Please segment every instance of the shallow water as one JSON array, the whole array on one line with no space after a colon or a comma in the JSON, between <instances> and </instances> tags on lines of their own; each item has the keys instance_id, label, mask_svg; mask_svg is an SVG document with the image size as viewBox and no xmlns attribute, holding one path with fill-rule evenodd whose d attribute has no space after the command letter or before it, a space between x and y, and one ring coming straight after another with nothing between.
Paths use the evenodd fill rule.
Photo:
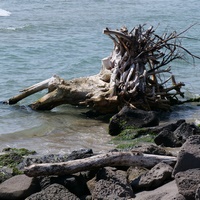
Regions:
<instances>
[{"instance_id":1,"label":"shallow water","mask_svg":"<svg viewBox=\"0 0 200 200\"><path fill-rule=\"evenodd\" d=\"M181 32L194 23L199 23L200 16L199 9L200 3L198 0L184 1L179 0L139 1L123 0L110 1L88 0L84 1L76 0L56 0L52 1L48 0L41 1L37 0L31 2L23 0L19 1L15 0L0 1L0 68L1 72L0 87L1 96L0 101L5 100L17 94L19 90L51 77L54 73L65 79L91 75L98 73L101 67L101 59L109 55L113 47L112 41L106 36L102 34L102 30L107 27L115 29L125 25L130 29L137 25L146 23L148 26L152 25L156 27L156 31L159 35L165 31L174 31ZM7 147L24 147L35 150L42 153L51 152L69 152L76 149L83 148L91 148L100 151L114 148L110 141L112 139L108 134L108 125L100 121L86 118L82 113L84 110L70 106L62 106L47 112L35 112L25 106L34 101L46 92L34 95L13 106L0 104L0 149ZM200 95L199 77L200 67L200 61L196 60L195 66L191 64L181 61L176 61L171 65L172 71L176 76L177 82L184 82L186 85L184 90L187 98ZM172 113L166 114L164 121L172 121L181 118L185 118L189 121L199 122L199 106L189 104L180 107L176 107ZM200 57L200 49L199 32L200 24L196 25L183 35L194 39L185 38L182 42L184 46ZM187 57L191 63L191 58Z\"/></svg>"},{"instance_id":2,"label":"shallow water","mask_svg":"<svg viewBox=\"0 0 200 200\"><path fill-rule=\"evenodd\" d=\"M12 109L12 117L7 115L7 124L8 126L1 129L0 140L0 144L1 148L10 147L22 147L30 149L35 150L40 153L70 152L77 149L86 148L92 148L95 152L104 151L111 149L114 146L109 142L111 137L107 133L108 128L106 123L97 120L88 119L84 114L86 110L72 107L68 106L62 106L51 111L41 112L37 112L33 111L28 108L19 108Z\"/></svg>"}]
</instances>

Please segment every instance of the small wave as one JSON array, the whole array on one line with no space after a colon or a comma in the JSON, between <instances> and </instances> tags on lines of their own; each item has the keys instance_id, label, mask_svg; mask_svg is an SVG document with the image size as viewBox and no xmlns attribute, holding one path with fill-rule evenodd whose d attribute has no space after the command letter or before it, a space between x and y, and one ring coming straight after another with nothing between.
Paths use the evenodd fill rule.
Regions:
<instances>
[{"instance_id":1,"label":"small wave","mask_svg":"<svg viewBox=\"0 0 200 200\"><path fill-rule=\"evenodd\" d=\"M16 30L18 28L12 27L8 27L4 29L8 30Z\"/></svg>"},{"instance_id":2,"label":"small wave","mask_svg":"<svg viewBox=\"0 0 200 200\"><path fill-rule=\"evenodd\" d=\"M0 10L0 16L5 16L3 17L7 16L10 16L11 14L11 12L1 9Z\"/></svg>"},{"instance_id":3,"label":"small wave","mask_svg":"<svg viewBox=\"0 0 200 200\"><path fill-rule=\"evenodd\" d=\"M32 25L28 25L30 24L22 26L16 27L10 26L8 27L4 27L0 28L0 31L18 31L30 28L31 26L32 28Z\"/></svg>"}]
</instances>

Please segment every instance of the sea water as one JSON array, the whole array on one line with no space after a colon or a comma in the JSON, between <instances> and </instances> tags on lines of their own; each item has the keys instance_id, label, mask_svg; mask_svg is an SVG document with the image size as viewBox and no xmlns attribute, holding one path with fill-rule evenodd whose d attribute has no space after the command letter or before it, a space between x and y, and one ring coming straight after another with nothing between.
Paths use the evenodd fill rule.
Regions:
<instances>
[{"instance_id":1,"label":"sea water","mask_svg":"<svg viewBox=\"0 0 200 200\"><path fill-rule=\"evenodd\" d=\"M92 75L98 73L101 68L101 59L109 55L113 48L113 43L107 36L102 33L103 28L118 29L124 25L130 30L134 27L140 24L146 24L147 28L153 24L158 34L175 31L182 32L190 26L196 24L184 34L185 38L182 38L182 45L197 56L200 56L200 14L199 10L200 4L199 0L191 0L187 1L175 0L112 0L114 1L106 0L53 0L34 1L20 0L2 0L0 3L0 68L1 72L0 85L0 101L4 101L17 94L22 89L49 78L55 74L67 80L72 78ZM110 142L111 138L108 134L108 124L98 120L88 119L82 113L86 112L86 109L79 108L68 105L64 105L56 108L51 111L39 112L33 111L26 106L44 95L46 91L42 92L31 96L12 106L0 104L0 150L6 147L10 147L34 149L40 153L47 153L68 152L82 148L91 148L97 151L103 151L113 148L113 144ZM200 92L199 78L200 66L200 61L196 60L195 65L190 56L185 56L188 62L180 61L176 61L170 64L172 71L176 78L177 82L184 82L186 86L183 89L187 98L199 96ZM199 106L188 104L175 108L173 112L167 114L165 120L170 121L182 118L199 123Z\"/></svg>"}]
</instances>

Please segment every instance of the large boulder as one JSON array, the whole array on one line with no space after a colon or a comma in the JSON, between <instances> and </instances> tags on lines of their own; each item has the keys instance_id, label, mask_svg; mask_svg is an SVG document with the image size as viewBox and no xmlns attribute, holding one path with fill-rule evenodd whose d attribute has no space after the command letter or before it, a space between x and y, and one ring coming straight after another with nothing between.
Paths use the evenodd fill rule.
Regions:
<instances>
[{"instance_id":1,"label":"large boulder","mask_svg":"<svg viewBox=\"0 0 200 200\"><path fill-rule=\"evenodd\" d=\"M3 200L20 200L24 199L34 193L39 191L40 189L37 179L28 177L25 175L17 175L7 180L0 184L0 199Z\"/></svg>"},{"instance_id":2,"label":"large boulder","mask_svg":"<svg viewBox=\"0 0 200 200\"><path fill-rule=\"evenodd\" d=\"M176 164L173 171L173 176L175 176L178 172L182 172L187 170L189 169L200 168L200 135L193 135L195 136L190 136L186 142L183 145L180 150L178 155Z\"/></svg>"},{"instance_id":3,"label":"large boulder","mask_svg":"<svg viewBox=\"0 0 200 200\"><path fill-rule=\"evenodd\" d=\"M175 178L179 193L183 195L184 196L186 200L195 200L195 193L197 197L198 195L199 197L199 189L198 187L200 183L200 169L190 169L183 172L178 172L175 176Z\"/></svg>"},{"instance_id":4,"label":"large boulder","mask_svg":"<svg viewBox=\"0 0 200 200\"><path fill-rule=\"evenodd\" d=\"M127 173L124 171L120 170L116 170L116 168L106 167L99 170L95 178L88 182L88 187L92 195L93 200L94 199L99 199L114 200L112 199L126 200L133 197L133 192L131 187L127 180Z\"/></svg>"},{"instance_id":5,"label":"large boulder","mask_svg":"<svg viewBox=\"0 0 200 200\"><path fill-rule=\"evenodd\" d=\"M150 127L157 126L159 123L159 119L157 113L153 111L146 111L138 109L135 109L128 106L124 106L121 111L112 117L109 124L109 134L112 135L118 135L121 131L126 129L135 128Z\"/></svg>"},{"instance_id":6,"label":"large boulder","mask_svg":"<svg viewBox=\"0 0 200 200\"><path fill-rule=\"evenodd\" d=\"M156 165L150 170L133 180L132 179L131 185L133 189L133 191L137 191L154 189L158 187L171 180L171 176L173 169L170 165L161 162Z\"/></svg>"}]
</instances>

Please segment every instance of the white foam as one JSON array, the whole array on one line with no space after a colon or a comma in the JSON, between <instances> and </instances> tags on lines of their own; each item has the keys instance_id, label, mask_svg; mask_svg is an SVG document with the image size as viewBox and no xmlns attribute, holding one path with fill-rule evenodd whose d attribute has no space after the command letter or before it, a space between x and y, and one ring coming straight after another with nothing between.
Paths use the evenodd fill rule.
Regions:
<instances>
[{"instance_id":1,"label":"white foam","mask_svg":"<svg viewBox=\"0 0 200 200\"><path fill-rule=\"evenodd\" d=\"M4 16L10 16L11 14L11 12L1 9L0 10L0 16L6 17Z\"/></svg>"},{"instance_id":2,"label":"white foam","mask_svg":"<svg viewBox=\"0 0 200 200\"><path fill-rule=\"evenodd\" d=\"M13 30L11 31L18 29L14 27L9 27L5 29L9 30Z\"/></svg>"}]
</instances>

